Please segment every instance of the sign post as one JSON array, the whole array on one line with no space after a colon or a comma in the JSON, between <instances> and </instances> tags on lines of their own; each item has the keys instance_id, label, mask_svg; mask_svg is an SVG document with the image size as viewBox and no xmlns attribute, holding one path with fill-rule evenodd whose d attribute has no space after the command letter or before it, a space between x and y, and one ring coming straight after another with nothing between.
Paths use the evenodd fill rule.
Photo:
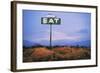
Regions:
<instances>
[{"instance_id":1,"label":"sign post","mask_svg":"<svg viewBox=\"0 0 100 73\"><path fill-rule=\"evenodd\" d=\"M60 18L49 16L51 17L42 17L41 20L41 24L47 24L48 25L49 23L50 27L50 49L52 49L52 25L57 25L61 24L61 19Z\"/></svg>"}]
</instances>

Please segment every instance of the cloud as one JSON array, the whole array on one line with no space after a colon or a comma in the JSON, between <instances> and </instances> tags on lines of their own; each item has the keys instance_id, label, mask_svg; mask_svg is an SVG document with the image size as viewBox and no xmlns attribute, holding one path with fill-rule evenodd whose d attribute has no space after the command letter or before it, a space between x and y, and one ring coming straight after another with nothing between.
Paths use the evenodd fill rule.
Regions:
<instances>
[{"instance_id":1,"label":"cloud","mask_svg":"<svg viewBox=\"0 0 100 73\"><path fill-rule=\"evenodd\" d=\"M85 36L78 34L80 33L76 34L78 33L74 34L70 34L72 35L59 31L53 31L52 34L52 39L53 41L60 40L65 40L76 41L83 40L81 39L85 38ZM41 41L45 41L43 40L49 41L50 39L50 32L48 31L46 31L46 35L42 36L43 37L32 39L35 41L39 41L37 42Z\"/></svg>"}]
</instances>

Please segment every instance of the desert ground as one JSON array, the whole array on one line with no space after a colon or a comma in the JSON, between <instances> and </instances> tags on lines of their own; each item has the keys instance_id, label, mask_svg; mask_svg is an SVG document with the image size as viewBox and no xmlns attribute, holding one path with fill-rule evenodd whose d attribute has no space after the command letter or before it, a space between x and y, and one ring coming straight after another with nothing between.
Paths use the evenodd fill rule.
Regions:
<instances>
[{"instance_id":1,"label":"desert ground","mask_svg":"<svg viewBox=\"0 0 100 73\"><path fill-rule=\"evenodd\" d=\"M23 48L23 62L35 62L50 61L56 61L71 60L77 60L90 59L91 57L91 52L90 48L78 47L72 47L66 46L68 47L64 46L66 47L62 46L60 47L52 47L52 49L50 49L47 47L37 47L27 48Z\"/></svg>"}]
</instances>

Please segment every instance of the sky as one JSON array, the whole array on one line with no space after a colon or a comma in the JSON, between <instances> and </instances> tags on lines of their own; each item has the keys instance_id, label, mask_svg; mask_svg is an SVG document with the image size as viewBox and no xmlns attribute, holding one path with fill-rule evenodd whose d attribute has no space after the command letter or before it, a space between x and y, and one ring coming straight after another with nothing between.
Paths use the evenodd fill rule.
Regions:
<instances>
[{"instance_id":1,"label":"sky","mask_svg":"<svg viewBox=\"0 0 100 73\"><path fill-rule=\"evenodd\" d=\"M63 40L76 42L74 41L85 41L89 40L90 43L91 37L91 14L89 13L84 13L80 12L82 13L76 12L63 12L57 11L59 12L49 11L45 11L29 10L23 10L23 40L31 41L32 42L36 42L40 43L44 41L50 41L50 25L48 24L49 25L45 24L41 24L41 19L42 17L46 17L50 15L47 14L52 14L52 16L57 16L55 17L61 18L61 24L59 25L52 25L52 42L55 41L59 41Z\"/></svg>"}]
</instances>

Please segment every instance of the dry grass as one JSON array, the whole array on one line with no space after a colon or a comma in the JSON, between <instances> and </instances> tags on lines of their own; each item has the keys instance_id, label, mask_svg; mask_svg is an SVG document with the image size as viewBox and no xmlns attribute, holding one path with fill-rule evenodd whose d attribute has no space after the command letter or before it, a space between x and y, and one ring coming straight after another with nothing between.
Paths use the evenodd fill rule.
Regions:
<instances>
[{"instance_id":1,"label":"dry grass","mask_svg":"<svg viewBox=\"0 0 100 73\"><path fill-rule=\"evenodd\" d=\"M64 47L59 47L51 49L51 50L47 48L43 47L36 47L38 48L34 48L24 49L23 54L23 62L31 62L46 61L54 61L67 60L71 60L86 59L90 59L90 49L84 48L78 48Z\"/></svg>"}]
</instances>

